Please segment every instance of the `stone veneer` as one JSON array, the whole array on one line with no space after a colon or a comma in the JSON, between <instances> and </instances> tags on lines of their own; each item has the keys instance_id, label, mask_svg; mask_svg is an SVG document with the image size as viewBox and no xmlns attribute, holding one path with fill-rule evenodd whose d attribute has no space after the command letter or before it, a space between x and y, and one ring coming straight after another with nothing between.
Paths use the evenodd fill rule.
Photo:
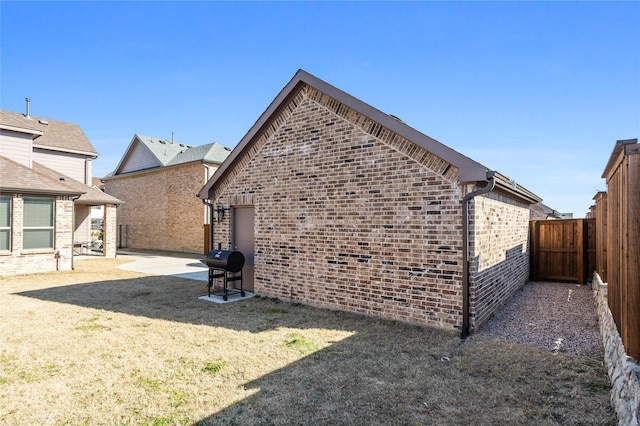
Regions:
<instances>
[{"instance_id":1,"label":"stone veneer","mask_svg":"<svg viewBox=\"0 0 640 426\"><path fill-rule=\"evenodd\" d=\"M462 320L462 187L459 182L457 169L427 151L313 88L304 85L280 110L279 116L266 125L228 173L216 184L214 203L228 206L253 205L255 209L255 291L260 294L320 306L444 328L460 328ZM487 197L475 220L480 250L480 270L504 274L516 270L519 284L521 274L528 275L528 268L521 264L527 258L528 207L503 202L507 197ZM488 288L503 285L502 280L478 278L483 287L474 309L488 316L514 289ZM214 239L228 248L230 244L230 214L220 223L214 223ZM501 215L499 219L484 218L483 213L494 214L494 210ZM516 265L512 268L503 264L516 259Z\"/></svg>"},{"instance_id":2,"label":"stone veneer","mask_svg":"<svg viewBox=\"0 0 640 426\"><path fill-rule=\"evenodd\" d=\"M611 403L617 414L619 425L640 425L640 364L627 356L621 339L607 303L607 285L603 284L599 275L595 272L592 285L599 319L599 323L605 351L605 362L612 385L611 396Z\"/></svg>"}]
</instances>

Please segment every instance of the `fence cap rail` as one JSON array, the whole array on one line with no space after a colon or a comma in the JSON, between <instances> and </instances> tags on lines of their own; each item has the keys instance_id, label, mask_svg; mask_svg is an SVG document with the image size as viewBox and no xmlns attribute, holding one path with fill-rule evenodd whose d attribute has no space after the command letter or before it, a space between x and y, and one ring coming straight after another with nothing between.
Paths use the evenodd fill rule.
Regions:
<instances>
[{"instance_id":1,"label":"fence cap rail","mask_svg":"<svg viewBox=\"0 0 640 426\"><path fill-rule=\"evenodd\" d=\"M640 153L640 147L638 144L638 138L632 139L618 140L614 146L613 151L605 168L602 175L602 178L609 179L612 173L618 166L624 157L626 155L634 153Z\"/></svg>"}]
</instances>

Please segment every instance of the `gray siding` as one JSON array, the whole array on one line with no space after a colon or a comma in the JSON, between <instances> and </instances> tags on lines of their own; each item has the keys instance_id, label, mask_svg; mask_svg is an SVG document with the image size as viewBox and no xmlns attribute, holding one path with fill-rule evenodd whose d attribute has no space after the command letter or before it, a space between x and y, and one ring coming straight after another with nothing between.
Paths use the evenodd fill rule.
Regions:
<instances>
[{"instance_id":1,"label":"gray siding","mask_svg":"<svg viewBox=\"0 0 640 426\"><path fill-rule=\"evenodd\" d=\"M33 160L47 167L72 178L76 181L87 184L86 180L85 161L87 157L79 155L45 150L34 148L33 153Z\"/></svg>"},{"instance_id":2,"label":"gray siding","mask_svg":"<svg viewBox=\"0 0 640 426\"><path fill-rule=\"evenodd\" d=\"M130 154L122 165L118 174L128 173L131 172L148 169L161 166L158 161L148 149L140 143L136 143Z\"/></svg>"}]
</instances>

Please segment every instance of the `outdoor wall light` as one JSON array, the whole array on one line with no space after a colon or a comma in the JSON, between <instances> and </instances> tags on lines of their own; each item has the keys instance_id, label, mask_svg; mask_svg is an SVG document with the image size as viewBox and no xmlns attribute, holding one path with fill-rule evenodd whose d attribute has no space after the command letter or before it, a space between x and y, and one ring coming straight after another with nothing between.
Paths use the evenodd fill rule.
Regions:
<instances>
[{"instance_id":1,"label":"outdoor wall light","mask_svg":"<svg viewBox=\"0 0 640 426\"><path fill-rule=\"evenodd\" d=\"M224 218L225 216L225 212L230 210L230 208L225 208L222 204L218 204L215 211L217 222L221 222Z\"/></svg>"}]
</instances>

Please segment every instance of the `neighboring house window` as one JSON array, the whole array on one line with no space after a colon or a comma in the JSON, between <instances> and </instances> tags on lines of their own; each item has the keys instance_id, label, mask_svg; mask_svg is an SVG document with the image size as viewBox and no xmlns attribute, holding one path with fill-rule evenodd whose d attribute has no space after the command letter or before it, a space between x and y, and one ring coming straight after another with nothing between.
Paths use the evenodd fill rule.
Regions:
<instances>
[{"instance_id":1,"label":"neighboring house window","mask_svg":"<svg viewBox=\"0 0 640 426\"><path fill-rule=\"evenodd\" d=\"M48 198L24 197L23 214L24 214L23 223L23 249L36 249L53 248L54 218L54 199Z\"/></svg>"},{"instance_id":2,"label":"neighboring house window","mask_svg":"<svg viewBox=\"0 0 640 426\"><path fill-rule=\"evenodd\" d=\"M0 251L6 251L10 250L11 236L11 196L0 196Z\"/></svg>"}]
</instances>

